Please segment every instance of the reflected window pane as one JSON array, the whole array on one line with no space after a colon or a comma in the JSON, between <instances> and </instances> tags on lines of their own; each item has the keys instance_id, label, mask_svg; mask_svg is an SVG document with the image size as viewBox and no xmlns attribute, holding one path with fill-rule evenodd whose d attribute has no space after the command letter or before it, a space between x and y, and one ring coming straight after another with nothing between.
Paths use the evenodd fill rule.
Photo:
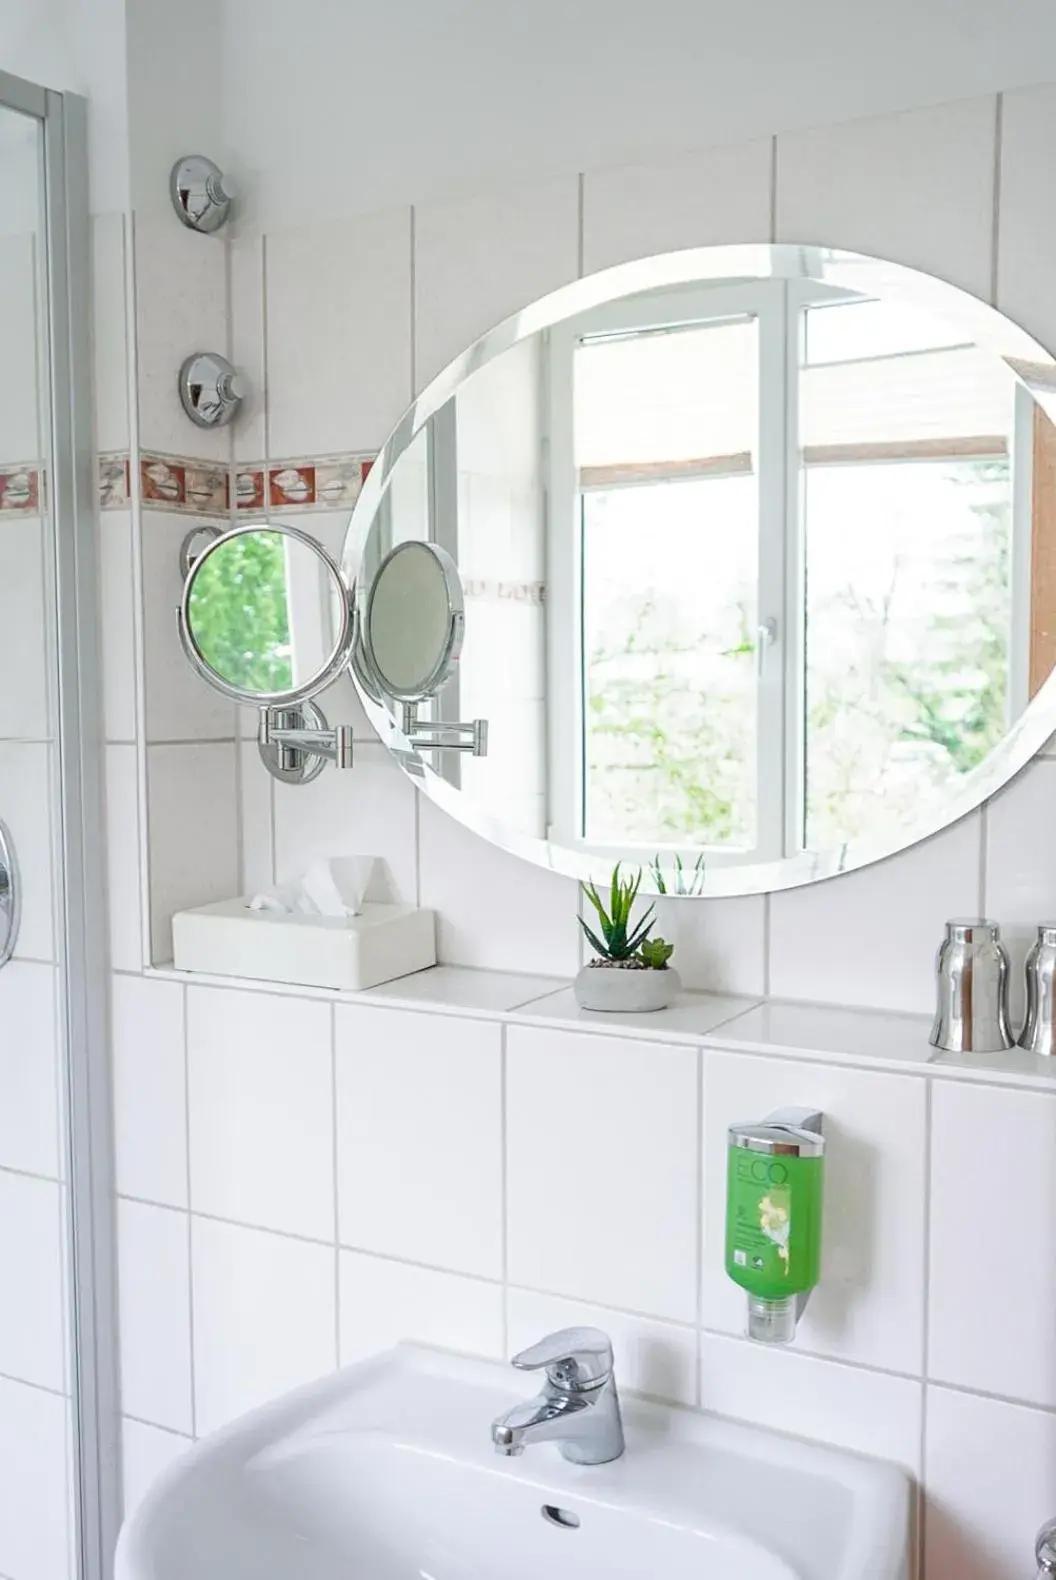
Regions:
<instances>
[{"instance_id":1,"label":"reflected window pane","mask_svg":"<svg viewBox=\"0 0 1056 1580\"><path fill-rule=\"evenodd\" d=\"M585 838L596 842L750 847L756 843L756 694L754 644L756 625L758 509L755 477L741 476L588 493L583 501L583 598L585 685Z\"/></svg>"},{"instance_id":2,"label":"reflected window pane","mask_svg":"<svg viewBox=\"0 0 1056 1580\"><path fill-rule=\"evenodd\" d=\"M1011 624L1011 498L1008 460L998 459L806 468L803 476L807 588L805 805L807 847L826 850L851 839L884 840L918 824L927 805L957 792L958 781L981 763L1005 734L1008 703L1008 655Z\"/></svg>"},{"instance_id":3,"label":"reflected window pane","mask_svg":"<svg viewBox=\"0 0 1056 1580\"><path fill-rule=\"evenodd\" d=\"M600 843L750 848L756 844L757 708L754 645L757 624L758 538L758 321L750 317L582 343L576 350L574 372L575 455L580 479L584 722L582 835Z\"/></svg>"}]
</instances>

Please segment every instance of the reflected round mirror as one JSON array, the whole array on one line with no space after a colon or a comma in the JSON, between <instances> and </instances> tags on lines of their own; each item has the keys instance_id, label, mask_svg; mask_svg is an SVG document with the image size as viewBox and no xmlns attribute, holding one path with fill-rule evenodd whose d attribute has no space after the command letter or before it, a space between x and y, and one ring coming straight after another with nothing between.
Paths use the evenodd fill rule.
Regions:
<instances>
[{"instance_id":1,"label":"reflected round mirror","mask_svg":"<svg viewBox=\"0 0 1056 1580\"><path fill-rule=\"evenodd\" d=\"M380 697L361 685L368 715L424 791L473 830L529 859L577 877L604 877L616 859L644 868L646 888L703 895L760 893L830 877L905 848L962 816L1012 777L1056 727L1056 362L1008 319L958 289L909 269L829 248L762 245L703 249L644 260L583 279L524 310L465 351L420 397L377 459L349 526L344 574L373 591L371 669L390 671ZM490 719L490 754L478 762L399 738L396 699L409 695L420 658L434 651L446 617L439 578L419 580L430 548L450 557L463 591L465 628L459 664L433 701L433 722L475 715Z\"/></svg>"},{"instance_id":2,"label":"reflected round mirror","mask_svg":"<svg viewBox=\"0 0 1056 1580\"><path fill-rule=\"evenodd\" d=\"M286 525L238 527L212 541L194 562L187 577L179 611L179 634L186 654L195 669L214 689L238 702L264 707L279 707L310 699L331 684L348 664L355 631L353 604L338 565L311 535Z\"/></svg>"},{"instance_id":3,"label":"reflected round mirror","mask_svg":"<svg viewBox=\"0 0 1056 1580\"><path fill-rule=\"evenodd\" d=\"M369 585L362 627L362 641L368 672L387 696L398 701L419 702L433 696L447 681L459 657L464 623L463 596L457 567L449 554L431 542L407 541L396 544L385 557Z\"/></svg>"}]
</instances>

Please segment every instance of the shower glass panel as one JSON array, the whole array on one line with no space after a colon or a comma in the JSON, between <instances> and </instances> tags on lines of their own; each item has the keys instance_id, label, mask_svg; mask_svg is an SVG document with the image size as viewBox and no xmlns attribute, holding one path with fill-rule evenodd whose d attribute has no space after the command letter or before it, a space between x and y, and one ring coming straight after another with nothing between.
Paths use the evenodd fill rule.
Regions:
<instances>
[{"instance_id":1,"label":"shower glass panel","mask_svg":"<svg viewBox=\"0 0 1056 1580\"><path fill-rule=\"evenodd\" d=\"M102 931L102 884L87 875L83 847L98 842L98 822L84 822L90 791L82 690L93 684L91 658L78 662L87 603L80 583L91 574L92 521L86 507L86 404L73 398L88 335L84 303L87 235L81 174L73 206L68 168L78 160L71 135L79 103L0 74L0 581L0 813L15 859L5 865L6 910L21 912L12 958L0 968L0 1575L6 1580L101 1580L107 1568L99 1480L98 1384L92 1222L96 1212L84 1097L88 1052L103 1045L87 1005L102 978L102 961L91 962L84 939ZM114 1460L112 1431L104 1452Z\"/></svg>"}]
</instances>

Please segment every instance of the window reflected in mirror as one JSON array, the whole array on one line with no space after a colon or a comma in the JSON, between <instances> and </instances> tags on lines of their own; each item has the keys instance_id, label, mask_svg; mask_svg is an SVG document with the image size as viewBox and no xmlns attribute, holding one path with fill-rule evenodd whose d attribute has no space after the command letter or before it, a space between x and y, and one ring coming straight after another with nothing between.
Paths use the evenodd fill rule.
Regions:
<instances>
[{"instance_id":1,"label":"window reflected in mirror","mask_svg":"<svg viewBox=\"0 0 1056 1580\"><path fill-rule=\"evenodd\" d=\"M912 842L966 806L1051 671L1056 653L1056 450L1051 422L1006 359L978 342L962 296L927 281L928 291L873 292L847 285L867 276L872 261L816 250L759 248L759 278L705 278L601 301L474 362L472 373L438 404L390 469L371 521L354 520L350 540L367 577L396 542L428 538L455 558L465 593L465 640L456 673L432 702L437 719L484 715L492 722L488 760L458 761L440 749L423 757L431 773L463 797L443 802L472 824L538 843L540 861L583 873L616 860L700 874L703 892L738 892L735 869L767 870L772 886L826 876Z\"/></svg>"}]
</instances>

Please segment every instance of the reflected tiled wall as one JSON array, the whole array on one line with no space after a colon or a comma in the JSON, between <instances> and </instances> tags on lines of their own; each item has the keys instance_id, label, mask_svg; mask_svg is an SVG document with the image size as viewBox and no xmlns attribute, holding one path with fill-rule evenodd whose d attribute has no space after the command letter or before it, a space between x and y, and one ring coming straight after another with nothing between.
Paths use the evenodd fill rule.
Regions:
<instances>
[{"instance_id":1,"label":"reflected tiled wall","mask_svg":"<svg viewBox=\"0 0 1056 1580\"><path fill-rule=\"evenodd\" d=\"M347 683L327 695L326 711L359 726L360 766L296 791L271 784L233 718L183 671L172 617L183 514L135 510L102 517L122 1256L127 1477L132 1496L183 1442L278 1389L407 1334L496 1356L545 1327L589 1315L615 1332L626 1377L663 1395L891 1457L927 1476L927 1580L1012 1580L1028 1568L1033 1530L1056 1502L1052 1192L1056 1160L1051 1096L970 1086L935 1089L914 1076L513 1027L471 1013L455 1018L149 980L140 974L150 946L162 957L171 908L295 875L314 855L367 850L382 857L391 893L438 908L442 959L455 964L569 976L579 964L574 884L490 848L421 800L375 741ZM933 271L978 293L1056 347L1056 304L1044 269L1056 213L1043 199L1056 120L1056 88L981 99L439 205L235 238L225 247L157 219L135 237L141 446L177 456L189 447L165 381L197 344L225 345L255 385L246 420L205 458L254 471L281 460L372 454L409 400L449 358L503 315L587 270L674 247L774 238L851 247ZM1020 959L1031 922L1056 910L1056 760L1040 760L980 812L895 860L804 891L695 905L677 916L679 963L690 985L913 1012L931 1006L933 949L947 915L985 910L1007 922ZM791 1101L816 1103L833 1115L846 1218L861 1227L830 1290L820 1293L793 1353L769 1353L740 1341L736 1297L714 1269L719 1138L726 1118ZM582 1146L530 1145L545 1071L606 1113ZM314 511L310 529L339 546L346 513Z\"/></svg>"}]
</instances>

